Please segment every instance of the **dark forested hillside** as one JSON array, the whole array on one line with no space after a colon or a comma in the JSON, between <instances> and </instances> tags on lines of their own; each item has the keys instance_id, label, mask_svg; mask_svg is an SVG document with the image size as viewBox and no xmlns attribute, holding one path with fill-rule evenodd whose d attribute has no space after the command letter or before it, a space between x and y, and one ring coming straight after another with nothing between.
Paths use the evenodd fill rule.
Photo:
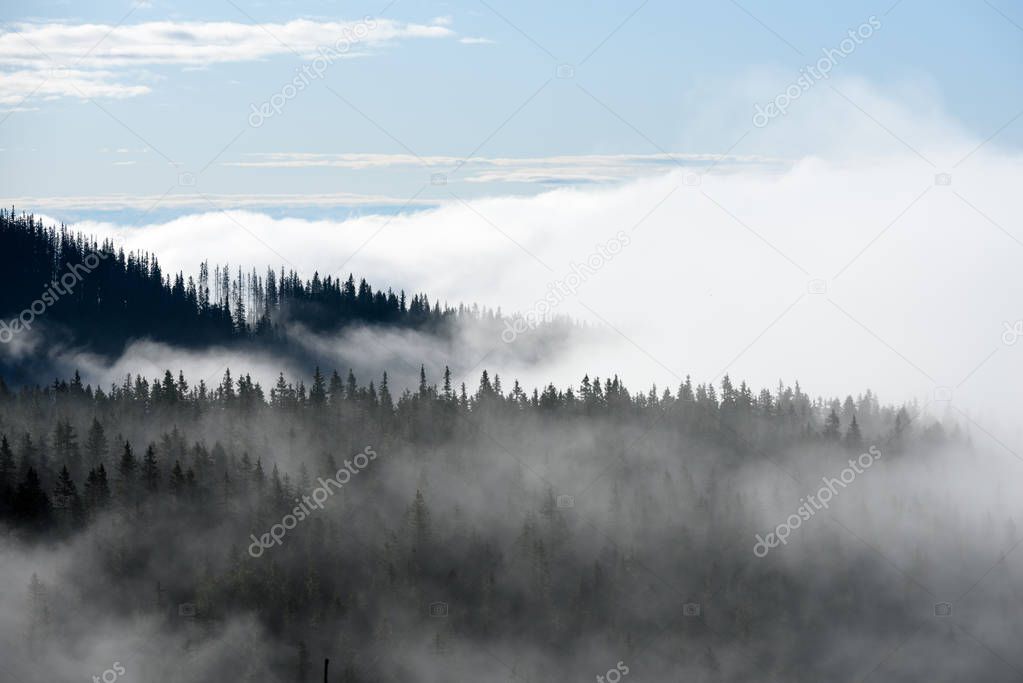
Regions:
<instances>
[{"instance_id":1,"label":"dark forested hillside","mask_svg":"<svg viewBox=\"0 0 1023 683\"><path fill-rule=\"evenodd\" d=\"M46 227L31 215L16 215L14 209L0 211L0 260L5 286L0 289L0 318L6 328L47 326L50 344L60 338L101 354L118 354L133 340L146 338L192 348L247 339L271 343L279 338L284 324L297 323L315 331L330 332L358 323L406 327L443 333L454 320L494 320L498 313L474 306L451 308L431 303L425 294L374 290L366 281L315 274L305 282L294 272L267 270L262 274L197 262L198 277L163 272L156 255L129 253L65 228Z\"/></svg>"}]
</instances>

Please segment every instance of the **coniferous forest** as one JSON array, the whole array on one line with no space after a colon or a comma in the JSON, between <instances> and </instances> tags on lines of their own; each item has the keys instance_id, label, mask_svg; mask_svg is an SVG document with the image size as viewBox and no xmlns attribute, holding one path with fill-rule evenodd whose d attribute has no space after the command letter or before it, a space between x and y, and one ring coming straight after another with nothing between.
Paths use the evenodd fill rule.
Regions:
<instances>
[{"instance_id":1,"label":"coniferous forest","mask_svg":"<svg viewBox=\"0 0 1023 683\"><path fill-rule=\"evenodd\" d=\"M31 215L18 213L0 208L0 266L5 274L5 286L0 291L0 311L14 317L58 282L91 254L100 255L98 266L72 283L66 295L58 288L53 298L65 304L53 307L41 321L52 335L62 335L80 343L85 341L95 353L112 354L123 351L128 341L142 337L185 346L201 347L213 344L247 342L270 345L282 342L281 326L298 323L316 332L335 331L354 324L376 324L442 333L457 321L493 322L501 313L476 306L453 308L434 303L424 294L374 290L364 279L321 277L317 272L305 282L293 271L267 269L263 274L201 262L197 277L163 272L155 253L127 253L108 241L102 243L65 227L47 226Z\"/></svg>"},{"instance_id":2,"label":"coniferous forest","mask_svg":"<svg viewBox=\"0 0 1023 683\"><path fill-rule=\"evenodd\" d=\"M9 377L0 384L0 554L4 569L1 673L5 680L85 680L117 665L138 681L323 681L350 681L744 680L813 681L836 679L957 680L962 671L983 672L983 680L1013 680L1018 674L979 645L980 640L1006 645L1023 635L1018 588L1002 559L1019 540L1017 499L1008 488L988 489L979 505L970 473L979 466L1013 468L975 440L969 426L918 404L888 405L864 386L839 397L812 396L795 380L760 389L724 374L716 383L685 380L668 387L633 387L606 365L568 386L527 386L480 366L462 374L422 363L418 383L403 387L348 367L319 367L263 385L246 367L230 367L211 382L176 368L103 385L82 376ZM147 337L192 348L228 343L273 345L281 327L297 322L320 331L355 325L414 328L442 336L454 324L500 324L500 312L432 305L426 295L375 291L364 281L313 278L305 283L294 273L245 274L203 264L197 279L162 272L154 255L125 254L114 246L5 212L0 217L4 279L0 309L8 322L70 265L100 251L107 256L62 299L37 318L50 337L18 353L45 361L45 345L72 339L99 354L119 354L133 338ZM924 651L956 650L962 670L929 668ZM941 616L972 592L974 610L954 626ZM862 653L903 649L911 655L877 661Z\"/></svg>"}]
</instances>

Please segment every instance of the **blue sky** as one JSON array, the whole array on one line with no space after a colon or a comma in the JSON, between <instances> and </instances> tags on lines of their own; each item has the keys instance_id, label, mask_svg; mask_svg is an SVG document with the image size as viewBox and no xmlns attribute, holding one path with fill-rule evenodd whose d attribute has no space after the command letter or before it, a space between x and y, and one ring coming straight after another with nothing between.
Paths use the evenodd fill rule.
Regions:
<instances>
[{"instance_id":1,"label":"blue sky","mask_svg":"<svg viewBox=\"0 0 1023 683\"><path fill-rule=\"evenodd\" d=\"M814 143L755 129L750 123L755 104L770 101L823 53L874 15L882 27L833 68L834 79L862 79L880 92L904 96L907 84L924 93L920 107L938 109L979 140L996 133L998 146L1014 148L1023 140L1023 92L1017 84L1023 53L1023 6L1004 0L924 3L920 0L866 4L736 2L424 2L254 2L246 0L199 2L14 2L3 4L0 43L2 181L5 198L64 198L65 205L43 204L47 214L70 220L113 210L136 214L145 199L203 194L192 206L164 199L153 215L201 209L206 199L242 205L260 196L265 210L278 213L373 211L422 206L449 195L527 194L558 184L609 182L663 166L707 164L706 156L731 150L735 163L769 163L815 153ZM368 16L376 26L258 128L248 125L253 106L267 101L312 60L312 49ZM913 137L864 105L861 115L892 131L887 143L896 147ZM816 95L842 104L839 95L815 84ZM447 185L429 184L434 173L449 175ZM475 161L453 173L458 160L471 155ZM554 157L605 157L552 161Z\"/></svg>"}]
</instances>

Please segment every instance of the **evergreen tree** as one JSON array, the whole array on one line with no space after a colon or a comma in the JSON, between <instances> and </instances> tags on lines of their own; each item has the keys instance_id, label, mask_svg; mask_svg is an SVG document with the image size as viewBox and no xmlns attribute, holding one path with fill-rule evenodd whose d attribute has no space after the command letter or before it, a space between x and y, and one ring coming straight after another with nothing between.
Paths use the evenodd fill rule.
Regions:
<instances>
[{"instance_id":1,"label":"evergreen tree","mask_svg":"<svg viewBox=\"0 0 1023 683\"><path fill-rule=\"evenodd\" d=\"M75 529L84 526L84 509L78 494L76 485L72 479L66 464L61 470L54 488L53 506Z\"/></svg>"},{"instance_id":2,"label":"evergreen tree","mask_svg":"<svg viewBox=\"0 0 1023 683\"><path fill-rule=\"evenodd\" d=\"M358 387L356 379L351 368L350 368L347 375L345 391L345 396L346 400L353 401L357 397Z\"/></svg>"},{"instance_id":3,"label":"evergreen tree","mask_svg":"<svg viewBox=\"0 0 1023 683\"><path fill-rule=\"evenodd\" d=\"M156 493L159 487L160 475L160 471L156 455L155 446L151 443L145 452L142 464L141 473L141 478L144 489L148 494L152 494Z\"/></svg>"},{"instance_id":4,"label":"evergreen tree","mask_svg":"<svg viewBox=\"0 0 1023 683\"><path fill-rule=\"evenodd\" d=\"M328 394L329 392L329 401L331 405L340 405L344 398L344 385L339 375L335 369L332 373L330 380Z\"/></svg>"},{"instance_id":5,"label":"evergreen tree","mask_svg":"<svg viewBox=\"0 0 1023 683\"><path fill-rule=\"evenodd\" d=\"M5 502L9 499L10 494L4 492L9 492L16 483L17 470L13 452L10 446L6 434L0 437L0 494Z\"/></svg>"},{"instance_id":6,"label":"evergreen tree","mask_svg":"<svg viewBox=\"0 0 1023 683\"><path fill-rule=\"evenodd\" d=\"M388 416L393 412L394 406L392 397L388 385L388 377L386 372L384 372L380 388L379 401L384 416Z\"/></svg>"},{"instance_id":7,"label":"evergreen tree","mask_svg":"<svg viewBox=\"0 0 1023 683\"><path fill-rule=\"evenodd\" d=\"M38 475L34 467L29 467L24 480L18 486L12 504L12 515L16 523L32 531L42 531L50 527L53 520L51 503L43 488Z\"/></svg>"},{"instance_id":8,"label":"evergreen tree","mask_svg":"<svg viewBox=\"0 0 1023 683\"><path fill-rule=\"evenodd\" d=\"M126 441L121 458L118 464L118 493L123 503L127 505L134 505L136 501L136 476L137 462L134 456L130 443Z\"/></svg>"},{"instance_id":9,"label":"evergreen tree","mask_svg":"<svg viewBox=\"0 0 1023 683\"><path fill-rule=\"evenodd\" d=\"M415 547L419 549L424 549L429 541L431 535L430 514L421 490L417 489L414 499L408 514L412 541Z\"/></svg>"},{"instance_id":10,"label":"evergreen tree","mask_svg":"<svg viewBox=\"0 0 1023 683\"><path fill-rule=\"evenodd\" d=\"M86 467L93 468L105 461L108 449L108 443L103 425L94 417L90 426L85 445Z\"/></svg>"},{"instance_id":11,"label":"evergreen tree","mask_svg":"<svg viewBox=\"0 0 1023 683\"><path fill-rule=\"evenodd\" d=\"M838 441L840 437L840 420L835 410L832 409L825 421L824 429L822 434L825 439L831 441Z\"/></svg>"},{"instance_id":12,"label":"evergreen tree","mask_svg":"<svg viewBox=\"0 0 1023 683\"><path fill-rule=\"evenodd\" d=\"M311 405L315 408L319 408L325 405L327 401L327 394L324 379L318 366L314 370L313 383L309 392L309 400Z\"/></svg>"},{"instance_id":13,"label":"evergreen tree","mask_svg":"<svg viewBox=\"0 0 1023 683\"><path fill-rule=\"evenodd\" d=\"M169 486L171 494L179 498L186 492L186 478L182 470L180 462L176 461L172 469Z\"/></svg>"},{"instance_id":14,"label":"evergreen tree","mask_svg":"<svg viewBox=\"0 0 1023 683\"><path fill-rule=\"evenodd\" d=\"M848 448L852 450L857 451L861 449L863 445L863 441L860 429L855 415L853 415L851 419L850 425L845 435L845 443Z\"/></svg>"},{"instance_id":15,"label":"evergreen tree","mask_svg":"<svg viewBox=\"0 0 1023 683\"><path fill-rule=\"evenodd\" d=\"M105 509L109 503L110 497L110 491L106 471L104 466L101 462L97 467L91 470L88 475L84 491L85 499L85 503L90 513Z\"/></svg>"}]
</instances>

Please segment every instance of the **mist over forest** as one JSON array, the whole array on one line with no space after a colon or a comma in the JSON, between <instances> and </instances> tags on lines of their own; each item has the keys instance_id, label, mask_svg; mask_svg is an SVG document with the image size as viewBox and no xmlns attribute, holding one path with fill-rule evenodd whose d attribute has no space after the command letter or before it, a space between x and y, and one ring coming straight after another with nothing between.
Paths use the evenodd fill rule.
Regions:
<instances>
[{"instance_id":1,"label":"mist over forest","mask_svg":"<svg viewBox=\"0 0 1023 683\"><path fill-rule=\"evenodd\" d=\"M818 680L834 678L900 680L1017 680L1012 644L1020 635L1018 565L1005 560L1019 542L1020 499L1006 483L1019 462L932 404L888 404L865 386L843 396L813 396L796 380L758 389L726 374L713 384L685 379L669 386L633 387L611 367L596 367L572 385L526 386L491 369L505 361L491 358L454 370L442 361L457 336L499 334L507 317L475 307L430 307L428 296L373 292L368 285L283 277L213 278L163 275L156 261L6 212L0 216L5 267L18 274L4 298L6 380L0 385L1 671L12 680L56 681L120 675L143 681L322 681L325 659L337 681L564 680ZM328 341L295 347L287 339L291 325L304 325L303 339L388 333L402 343L402 368L380 367L381 357L340 367ZM140 364L132 355L155 345L201 355L218 347L235 354L204 378L170 366L149 375L127 371L114 381L96 374ZM98 266L26 329L10 327L40 280L59 281L66 264L86 263L92 253ZM551 347L566 344L579 328L567 320L538 326ZM136 327L97 336L96 329L121 319ZM91 360L84 373L56 363ZM26 369L45 374L46 381L24 381Z\"/></svg>"},{"instance_id":2,"label":"mist over forest","mask_svg":"<svg viewBox=\"0 0 1023 683\"><path fill-rule=\"evenodd\" d=\"M1023 4L1008 0L858 3L534 0L22 0L0 3L0 683L754 683L1023 682L1023 276L1023 41Z\"/></svg>"}]
</instances>

